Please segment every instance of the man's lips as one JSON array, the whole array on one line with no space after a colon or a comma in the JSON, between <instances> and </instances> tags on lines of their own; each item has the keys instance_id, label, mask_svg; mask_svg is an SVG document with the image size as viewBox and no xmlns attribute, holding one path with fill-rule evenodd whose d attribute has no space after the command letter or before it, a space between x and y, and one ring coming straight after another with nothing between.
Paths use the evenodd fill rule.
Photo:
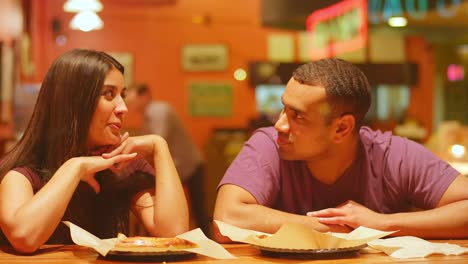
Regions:
<instances>
[{"instance_id":1,"label":"man's lips","mask_svg":"<svg viewBox=\"0 0 468 264\"><path fill-rule=\"evenodd\" d=\"M277 139L277 144L280 145L285 145L291 143L288 138L289 137L278 136Z\"/></svg>"}]
</instances>

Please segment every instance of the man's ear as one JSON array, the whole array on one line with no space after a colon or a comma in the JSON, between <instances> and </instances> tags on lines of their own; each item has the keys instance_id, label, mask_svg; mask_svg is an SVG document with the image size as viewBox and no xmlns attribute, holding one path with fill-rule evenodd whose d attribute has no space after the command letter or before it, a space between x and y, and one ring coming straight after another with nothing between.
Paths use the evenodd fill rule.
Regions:
<instances>
[{"instance_id":1,"label":"man's ear","mask_svg":"<svg viewBox=\"0 0 468 264\"><path fill-rule=\"evenodd\" d=\"M346 138L353 133L355 126L355 119L353 115L349 114L344 114L344 115L340 117L336 120L335 127L335 133L334 140L337 144L341 142Z\"/></svg>"}]
</instances>

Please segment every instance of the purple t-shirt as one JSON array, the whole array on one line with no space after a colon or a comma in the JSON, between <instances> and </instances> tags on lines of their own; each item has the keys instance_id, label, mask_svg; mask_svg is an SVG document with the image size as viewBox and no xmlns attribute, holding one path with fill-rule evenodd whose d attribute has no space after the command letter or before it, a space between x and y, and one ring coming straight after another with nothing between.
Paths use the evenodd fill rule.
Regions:
<instances>
[{"instance_id":1,"label":"purple t-shirt","mask_svg":"<svg viewBox=\"0 0 468 264\"><path fill-rule=\"evenodd\" d=\"M259 204L272 208L291 213L304 215L308 212L337 206L349 200L353 200L377 212L384 213L393 213L405 211L411 206L423 209L435 208L445 191L459 173L445 162L438 158L422 146L405 138L394 136L389 132L374 131L367 127L362 127L359 132L362 145L361 155L357 158L346 172L332 185L323 184L314 178L309 171L305 161L289 161L280 159L276 142L277 132L273 127L258 129L245 144L241 151L226 172L218 187L227 184L233 184L241 187L253 195Z\"/></svg>"}]
</instances>

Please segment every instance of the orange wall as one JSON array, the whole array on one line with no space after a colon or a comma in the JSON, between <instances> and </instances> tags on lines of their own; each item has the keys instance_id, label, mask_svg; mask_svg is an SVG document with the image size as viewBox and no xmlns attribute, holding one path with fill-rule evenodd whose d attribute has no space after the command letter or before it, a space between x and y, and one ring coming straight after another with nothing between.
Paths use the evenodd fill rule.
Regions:
<instances>
[{"instance_id":1,"label":"orange wall","mask_svg":"<svg viewBox=\"0 0 468 264\"><path fill-rule=\"evenodd\" d=\"M33 9L31 17L33 44L33 56L37 70L33 80L40 81L54 58L66 50L77 47L119 52L131 52L134 57L134 80L149 83L156 98L169 101L179 114L197 144L202 148L214 127L245 127L249 118L255 117L256 113L253 88L249 86L247 81L241 83L232 79L232 72L239 67L247 68L249 61L266 59L266 34L271 30L260 27L260 0L174 0L167 4L151 4L159 1L141 0L103 0L104 10L99 13L105 24L103 30L85 33L69 29L68 24L73 15L62 11L64 0L46 0L42 1L32 1ZM187 89L189 82L198 80L203 81L232 83L234 99L233 115L229 118L202 117L192 118L188 112L188 94ZM203 72L199 73L185 72L181 69L181 48L187 44L225 44L228 48L228 70L221 72ZM53 18L57 18L61 21L63 33L68 37L67 45L59 46L55 43L51 26ZM197 15L208 15L211 19L209 24L197 24L192 22L192 18Z\"/></svg>"},{"instance_id":2,"label":"orange wall","mask_svg":"<svg viewBox=\"0 0 468 264\"><path fill-rule=\"evenodd\" d=\"M130 52L134 57L134 81L149 83L157 99L169 101L174 107L199 147L203 147L215 127L245 127L249 118L255 117L256 113L253 88L246 82L233 81L232 72L239 67L247 69L248 61L266 60L266 38L268 33L273 32L288 33L284 31L262 28L260 24L260 0L239 0L235 1L221 0L102 0L105 9L99 13L105 24L103 30L86 33L69 29L68 24L74 14L65 13L62 8L65 0L44 0L31 2L32 8L30 21L33 46L32 55L36 69L35 76L29 79L37 82L41 81L48 67L56 56L72 48L89 48L107 51ZM434 72L434 65L430 46L421 37L408 37L406 43L407 60L419 63L419 85L412 87L409 110L409 114L421 121L428 130L432 132ZM233 84L233 116L228 118L204 117L190 117L188 110L188 84L192 81L227 82ZM181 48L187 44L225 44L228 48L228 70L221 72L184 72L181 67ZM62 27L61 33L67 35L68 41L65 46L57 46L51 24L54 17L60 20ZM210 17L209 24L197 24L192 22L193 17L203 15Z\"/></svg>"},{"instance_id":3,"label":"orange wall","mask_svg":"<svg viewBox=\"0 0 468 264\"><path fill-rule=\"evenodd\" d=\"M417 85L411 87L411 92L408 110L408 115L421 122L428 132L428 137L432 132L433 128L434 106L435 69L434 54L432 46L421 36L411 36L406 38L406 48L407 60L418 64L418 81Z\"/></svg>"}]
</instances>

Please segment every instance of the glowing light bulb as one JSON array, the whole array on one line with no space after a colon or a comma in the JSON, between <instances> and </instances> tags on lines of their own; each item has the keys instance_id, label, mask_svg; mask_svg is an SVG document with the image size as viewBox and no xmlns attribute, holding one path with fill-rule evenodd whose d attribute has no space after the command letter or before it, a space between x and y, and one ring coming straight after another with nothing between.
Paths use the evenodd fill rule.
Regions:
<instances>
[{"instance_id":1,"label":"glowing light bulb","mask_svg":"<svg viewBox=\"0 0 468 264\"><path fill-rule=\"evenodd\" d=\"M246 71L244 69L240 68L238 69L234 72L234 79L238 81L244 81L246 79L247 75Z\"/></svg>"},{"instance_id":2,"label":"glowing light bulb","mask_svg":"<svg viewBox=\"0 0 468 264\"><path fill-rule=\"evenodd\" d=\"M405 27L407 24L407 19L404 17L390 17L388 20L388 24L392 27Z\"/></svg>"},{"instance_id":3,"label":"glowing light bulb","mask_svg":"<svg viewBox=\"0 0 468 264\"><path fill-rule=\"evenodd\" d=\"M457 144L455 144L451 146L451 151L452 155L456 158L460 158L464 156L465 152L465 147L461 145Z\"/></svg>"}]
</instances>

